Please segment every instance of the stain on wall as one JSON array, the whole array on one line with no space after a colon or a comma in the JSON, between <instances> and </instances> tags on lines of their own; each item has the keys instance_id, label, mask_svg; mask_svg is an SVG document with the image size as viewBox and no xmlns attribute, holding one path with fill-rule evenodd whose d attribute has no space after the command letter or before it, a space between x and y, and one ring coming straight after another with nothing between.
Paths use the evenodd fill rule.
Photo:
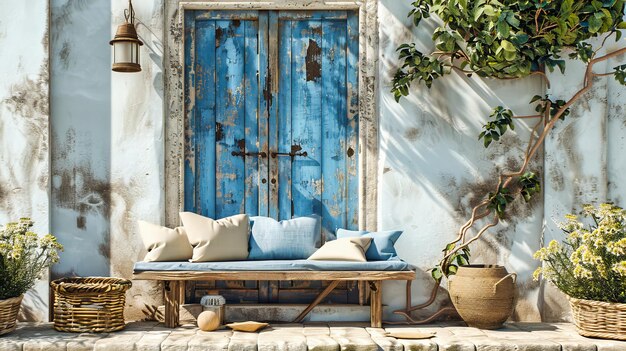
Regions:
<instances>
[{"instance_id":1,"label":"stain on wall","mask_svg":"<svg viewBox=\"0 0 626 351\"><path fill-rule=\"evenodd\" d=\"M0 128L0 225L24 217L31 217L35 222L34 232L46 235L50 230L48 218L49 186L49 137L48 133L49 117L48 17L48 2L39 0L28 2L8 2L2 5L0 13L0 44L3 48L0 58ZM48 279L45 275L33 290L28 292L22 304L20 319L37 320L47 320L48 290Z\"/></svg>"}]
</instances>

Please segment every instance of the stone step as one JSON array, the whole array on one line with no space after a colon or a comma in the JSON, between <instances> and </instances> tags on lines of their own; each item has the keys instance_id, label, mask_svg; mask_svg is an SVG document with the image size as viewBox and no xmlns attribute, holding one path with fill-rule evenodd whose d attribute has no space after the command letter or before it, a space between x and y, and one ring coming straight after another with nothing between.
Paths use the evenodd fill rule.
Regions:
<instances>
[{"instance_id":1,"label":"stone step","mask_svg":"<svg viewBox=\"0 0 626 351\"><path fill-rule=\"evenodd\" d=\"M277 322L291 322L308 306L304 304L229 304L225 306L225 323L255 320ZM304 322L331 322L340 320L350 322L364 322L370 320L370 311L369 306L363 306L351 304L333 304L331 305L318 305L305 317ZM182 323L194 323L198 315L207 308L199 304L185 304L180 306L180 319ZM159 312L157 317L163 323L164 305L157 308Z\"/></svg>"},{"instance_id":2,"label":"stone step","mask_svg":"<svg viewBox=\"0 0 626 351\"><path fill-rule=\"evenodd\" d=\"M509 323L505 328L493 331L449 325L409 326L386 326L382 328L370 328L367 323L352 322L330 323L309 322L302 324L275 323L258 333L234 332L225 328L212 332L201 332L192 324L172 329L164 328L162 324L151 322L136 322L128 324L125 330L113 333L92 334L86 333L62 333L54 331L50 323L34 324L21 323L15 332L0 337L0 351L50 350L55 351L115 351L120 350L155 351L344 351L507 351L626 351L626 342L585 338L577 334L572 324ZM398 329L426 333L436 333L434 338L420 340L404 340L387 336L386 332Z\"/></svg>"}]
</instances>

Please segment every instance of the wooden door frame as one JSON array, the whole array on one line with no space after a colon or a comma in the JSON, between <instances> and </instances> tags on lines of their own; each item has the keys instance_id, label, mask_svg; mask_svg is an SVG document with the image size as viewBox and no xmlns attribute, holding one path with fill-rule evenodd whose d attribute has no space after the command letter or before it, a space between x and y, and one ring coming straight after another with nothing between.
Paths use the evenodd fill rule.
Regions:
<instances>
[{"instance_id":1,"label":"wooden door frame","mask_svg":"<svg viewBox=\"0 0 626 351\"><path fill-rule=\"evenodd\" d=\"M378 0L345 1L335 0L305 0L296 2L292 0L244 1L193 1L165 0L165 35L164 62L165 82L164 115L165 137L164 183L165 189L165 225L176 226L180 223L178 213L183 210L184 198L184 154L185 136L184 119L186 115L184 89L185 84L184 67L184 12L188 10L357 10L359 14L359 70L358 74L359 128L359 176L359 229L377 230L378 168L378 117L379 113L378 94Z\"/></svg>"}]
</instances>

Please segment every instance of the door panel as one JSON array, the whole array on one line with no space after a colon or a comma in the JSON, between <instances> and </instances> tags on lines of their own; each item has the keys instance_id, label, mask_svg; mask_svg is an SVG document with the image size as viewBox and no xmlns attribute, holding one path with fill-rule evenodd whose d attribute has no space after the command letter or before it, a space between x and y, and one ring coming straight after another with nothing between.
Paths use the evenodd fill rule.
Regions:
<instances>
[{"instance_id":1,"label":"door panel","mask_svg":"<svg viewBox=\"0 0 626 351\"><path fill-rule=\"evenodd\" d=\"M256 156L247 157L243 154L258 154L261 144L259 129L260 112L264 107L259 98L259 73L260 69L259 50L259 25L259 17L252 17L251 13L245 11L245 19L225 19L223 14L213 19L204 12L188 11L186 15L186 72L188 85L185 169L185 209L213 218L220 218L240 213L259 214L261 193L267 193L260 181L267 166L263 167L263 159Z\"/></svg>"},{"instance_id":2,"label":"door panel","mask_svg":"<svg viewBox=\"0 0 626 351\"><path fill-rule=\"evenodd\" d=\"M243 212L252 215L269 215L279 220L305 215L316 214L322 217L323 231L320 238L332 239L337 228L357 229L358 189L357 173L358 107L357 95L358 81L358 17L356 11L185 11L185 126L184 209L217 219ZM272 302L309 302L325 286L325 282L200 282L188 284L188 298L195 302L205 293L217 293L224 295L229 303ZM353 282L341 285L326 301L334 304L358 301L358 289Z\"/></svg>"},{"instance_id":3,"label":"door panel","mask_svg":"<svg viewBox=\"0 0 626 351\"><path fill-rule=\"evenodd\" d=\"M277 168L278 188L276 194L277 218L284 219L317 213L323 219L323 238L333 239L337 228L358 228L358 181L357 177L358 119L357 84L358 33L358 18L354 12L337 11L333 12L280 12L269 15L278 17L278 93L277 129L276 144L270 147L278 152L277 160L270 160L270 164ZM349 35L356 43L347 44Z\"/></svg>"}]
</instances>

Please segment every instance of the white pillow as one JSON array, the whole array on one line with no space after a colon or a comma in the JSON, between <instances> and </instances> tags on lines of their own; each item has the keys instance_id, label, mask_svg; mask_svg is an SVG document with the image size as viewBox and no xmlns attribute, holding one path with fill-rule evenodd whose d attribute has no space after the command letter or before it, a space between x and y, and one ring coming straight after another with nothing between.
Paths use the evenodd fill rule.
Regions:
<instances>
[{"instance_id":1,"label":"white pillow","mask_svg":"<svg viewBox=\"0 0 626 351\"><path fill-rule=\"evenodd\" d=\"M163 261L174 261L189 260L192 256L192 248L183 227L172 229L158 225L143 221L138 221L138 230L145 247L148 252L144 258L144 262Z\"/></svg>"},{"instance_id":2,"label":"white pillow","mask_svg":"<svg viewBox=\"0 0 626 351\"><path fill-rule=\"evenodd\" d=\"M370 245L372 238L368 237L351 237L347 238L342 238L327 242L307 259L311 260L332 261L346 261L367 262L365 255L365 253Z\"/></svg>"},{"instance_id":3,"label":"white pillow","mask_svg":"<svg viewBox=\"0 0 626 351\"><path fill-rule=\"evenodd\" d=\"M183 212L179 214L182 221L190 243L193 247L193 255L190 261L195 262L222 261L246 260L248 256L249 222L248 215L244 214L237 215L216 220L193 213L189 212Z\"/></svg>"}]
</instances>

